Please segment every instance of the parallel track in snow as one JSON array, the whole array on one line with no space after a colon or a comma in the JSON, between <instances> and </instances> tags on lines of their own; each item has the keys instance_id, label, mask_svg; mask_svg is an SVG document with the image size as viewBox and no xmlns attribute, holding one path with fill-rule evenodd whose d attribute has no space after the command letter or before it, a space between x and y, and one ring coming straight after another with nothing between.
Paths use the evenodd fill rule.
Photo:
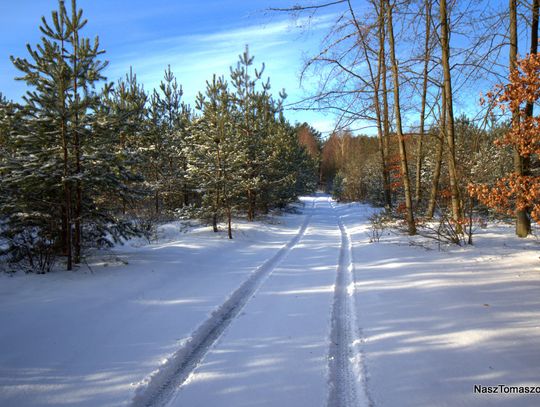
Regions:
<instances>
[{"instance_id":1,"label":"parallel track in snow","mask_svg":"<svg viewBox=\"0 0 540 407\"><path fill-rule=\"evenodd\" d=\"M361 336L357 321L354 291L354 268L351 237L340 216L336 213L337 221L341 236L341 241L335 286L333 309L332 313L329 358L329 393L327 403L327 407L367 407L373 405L367 392L365 374L360 346ZM331 206L335 210L335 205L329 200Z\"/></svg>"},{"instance_id":2,"label":"parallel track in snow","mask_svg":"<svg viewBox=\"0 0 540 407\"><path fill-rule=\"evenodd\" d=\"M131 407L156 407L166 405L180 386L187 380L208 352L227 328L237 317L244 307L281 262L299 242L305 234L311 219L312 213L308 213L301 227L295 236L273 256L257 268L230 296L226 301L213 312L211 316L194 331L189 340L168 359L149 379L147 383L138 389L131 403ZM315 206L315 201L312 202L311 212Z\"/></svg>"}]
</instances>

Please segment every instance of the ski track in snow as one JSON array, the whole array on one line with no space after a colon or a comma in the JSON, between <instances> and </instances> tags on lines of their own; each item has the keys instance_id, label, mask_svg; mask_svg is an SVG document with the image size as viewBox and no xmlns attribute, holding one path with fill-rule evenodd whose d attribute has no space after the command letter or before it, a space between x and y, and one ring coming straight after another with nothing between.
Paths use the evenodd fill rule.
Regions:
<instances>
[{"instance_id":1,"label":"ski track in snow","mask_svg":"<svg viewBox=\"0 0 540 407\"><path fill-rule=\"evenodd\" d=\"M211 316L196 329L188 340L164 363L136 391L131 403L131 407L154 407L166 405L175 392L190 376L204 357L238 315L248 302L255 294L274 270L303 237L310 222L315 204L313 199L310 211L306 214L306 218L296 235L273 256L257 268L230 296L226 301L213 312Z\"/></svg>"},{"instance_id":2,"label":"ski track in snow","mask_svg":"<svg viewBox=\"0 0 540 407\"><path fill-rule=\"evenodd\" d=\"M357 321L354 291L355 287L354 280L354 265L352 251L352 243L350 235L342 220L340 215L336 213L337 221L341 236L341 241L335 286L334 300L332 313L329 356L329 390L327 407L364 407L373 406L367 390L361 347L361 335ZM336 212L335 203L329 199L332 209Z\"/></svg>"}]
</instances>

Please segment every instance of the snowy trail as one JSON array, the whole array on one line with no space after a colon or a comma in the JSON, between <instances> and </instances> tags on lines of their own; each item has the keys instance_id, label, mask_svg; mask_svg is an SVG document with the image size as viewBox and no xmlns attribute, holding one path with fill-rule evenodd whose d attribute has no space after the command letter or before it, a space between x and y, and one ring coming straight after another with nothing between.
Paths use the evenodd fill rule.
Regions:
<instances>
[{"instance_id":1,"label":"snowy trail","mask_svg":"<svg viewBox=\"0 0 540 407\"><path fill-rule=\"evenodd\" d=\"M369 405L361 379L359 344L353 293L351 243L346 230L330 199L326 196L315 198L315 208L309 228L263 283L254 297L245 306L242 313L230 326L178 390L169 406L278 406L282 405L363 407Z\"/></svg>"},{"instance_id":2,"label":"snowy trail","mask_svg":"<svg viewBox=\"0 0 540 407\"><path fill-rule=\"evenodd\" d=\"M340 230L338 218L327 196L316 198L313 216L309 227L301 239L266 280L257 293L246 305L241 315L235 320L178 391L169 406L208 406L213 405L223 407L296 405L301 406L323 406L328 402L329 386L332 378L328 371L328 354L334 302L334 287L337 267L347 261L340 253L341 243L346 242Z\"/></svg>"},{"instance_id":3,"label":"snowy trail","mask_svg":"<svg viewBox=\"0 0 540 407\"><path fill-rule=\"evenodd\" d=\"M303 237L312 217L312 213L307 212L305 220L298 232L292 239L273 256L256 269L247 280L238 287L225 302L214 311L211 316L198 327L187 342L153 374L150 379L137 390L132 402L132 407L147 406L163 406L169 401L177 387L182 385L210 349L253 296L281 262ZM313 211L315 204L313 199L309 211Z\"/></svg>"},{"instance_id":4,"label":"snowy trail","mask_svg":"<svg viewBox=\"0 0 540 407\"><path fill-rule=\"evenodd\" d=\"M362 367L362 356L360 348L361 338L357 320L354 287L354 267L351 237L340 216L336 214L341 237L341 242L335 287L330 350L329 355L329 379L330 385L328 403L328 407L366 407L372 404L367 394ZM331 201L331 205L334 210L334 205Z\"/></svg>"}]
</instances>

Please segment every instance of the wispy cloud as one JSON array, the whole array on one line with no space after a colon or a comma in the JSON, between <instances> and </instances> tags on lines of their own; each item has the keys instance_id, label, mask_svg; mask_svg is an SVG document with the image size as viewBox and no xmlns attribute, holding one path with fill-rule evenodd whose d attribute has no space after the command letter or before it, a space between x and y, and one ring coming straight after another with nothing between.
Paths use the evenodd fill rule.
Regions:
<instances>
[{"instance_id":1,"label":"wispy cloud","mask_svg":"<svg viewBox=\"0 0 540 407\"><path fill-rule=\"evenodd\" d=\"M148 91L158 87L165 69L170 65L184 91L184 100L192 105L198 91L204 90L206 80L210 80L213 74L229 76L229 67L235 65L246 44L250 47L257 69L264 61L266 68L264 75L270 76L274 92L286 87L289 102L301 99L303 91L299 86L298 76L303 62L302 55L317 53L321 36L334 24L338 14L323 14L308 18L290 18L279 14L267 15L248 6L244 0L233 0L226 2L218 0L204 0L204 7L196 0L173 2L166 0L157 0L149 10L147 0L131 0L127 11L125 2L108 2L104 0L81 1L90 22L85 30L85 35L92 38L96 35L100 36L102 47L108 51L103 57L111 62L105 73L109 80L114 81L126 75L131 66ZM11 80L18 73L9 61L7 55L26 56L25 41L34 44L40 42L38 26L40 14L48 16L54 5L33 0L20 0L10 5L6 12L8 23L1 26L6 40L0 47L3 59L0 63L0 89L10 97L16 99L23 95L26 88L25 84ZM321 118L312 113L292 112L286 113L291 121L313 121ZM319 122L325 130L331 126L323 121Z\"/></svg>"},{"instance_id":2,"label":"wispy cloud","mask_svg":"<svg viewBox=\"0 0 540 407\"><path fill-rule=\"evenodd\" d=\"M328 29L335 19L335 14L328 14L309 19L300 19L293 21L286 19L266 24L254 24L242 27L234 27L227 30L218 30L202 34L173 36L139 43L128 52L114 58L108 72L109 78L114 79L123 76L131 65L148 90L157 87L163 75L164 68L169 64L183 87L186 101L191 102L198 91L202 90L206 80L215 74L228 76L230 66L235 65L239 55L244 49L245 44L249 44L250 52L255 56L256 67L265 62L267 68L265 74L271 76L273 86L280 89L285 86L291 98L299 94L298 77L295 73L300 70L302 53L308 52L318 45L317 41L303 34L303 29L308 23L311 32Z\"/></svg>"}]
</instances>

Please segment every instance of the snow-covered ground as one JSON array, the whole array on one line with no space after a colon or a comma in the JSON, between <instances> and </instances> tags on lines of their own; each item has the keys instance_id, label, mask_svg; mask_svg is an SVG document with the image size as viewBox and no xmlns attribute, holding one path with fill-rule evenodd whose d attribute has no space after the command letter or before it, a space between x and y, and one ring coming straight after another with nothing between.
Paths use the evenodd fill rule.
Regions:
<instances>
[{"instance_id":1,"label":"snow-covered ground","mask_svg":"<svg viewBox=\"0 0 540 407\"><path fill-rule=\"evenodd\" d=\"M448 247L441 251L431 241L392 234L383 236L379 243L369 243L369 217L375 209L360 204L338 205L323 195L305 198L303 214L276 217L271 222L239 223L233 242L207 228L194 228L183 234L174 223L162 228L159 243L145 244L140 240L93 257L90 266L75 273L58 272L47 275L0 275L0 406L118 406L122 405L217 406L515 406L540 406L540 395L474 394L474 385L540 386L540 277L539 242L533 237L523 240L513 237L511 226L493 226L477 232L474 247Z\"/></svg>"},{"instance_id":2,"label":"snow-covered ground","mask_svg":"<svg viewBox=\"0 0 540 407\"><path fill-rule=\"evenodd\" d=\"M368 395L374 406L540 406L540 395L474 394L474 385L540 386L540 242L534 236L524 240L513 236L513 227L508 225L490 226L474 235L475 245L461 248L454 246L439 252L436 244L421 238L412 239L401 236L384 236L378 244L368 244L366 225L358 220L373 210L369 206L357 205L341 206L339 210L352 235L356 285L355 294L359 324L362 331L362 347Z\"/></svg>"}]
</instances>

